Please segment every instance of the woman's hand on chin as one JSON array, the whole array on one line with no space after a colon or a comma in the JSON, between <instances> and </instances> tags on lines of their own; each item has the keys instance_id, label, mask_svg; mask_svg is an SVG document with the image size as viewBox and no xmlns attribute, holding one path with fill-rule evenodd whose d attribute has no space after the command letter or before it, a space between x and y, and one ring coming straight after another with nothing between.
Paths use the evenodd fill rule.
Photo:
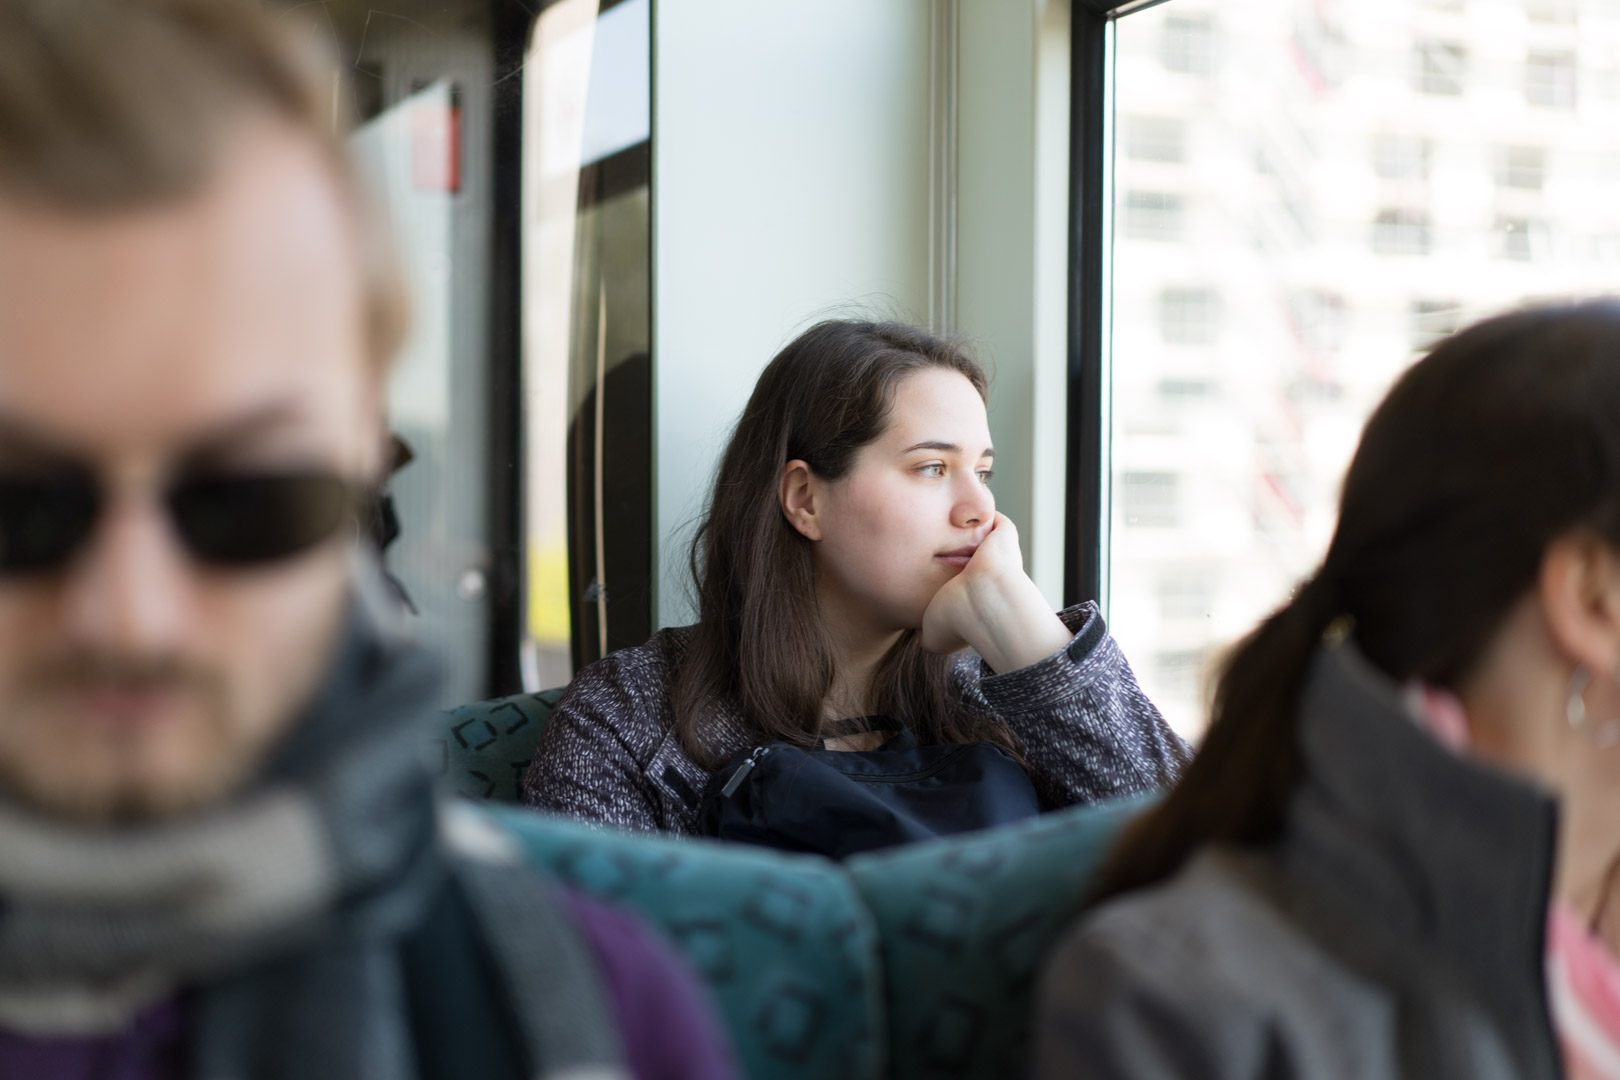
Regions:
<instances>
[{"instance_id":1,"label":"woman's hand on chin","mask_svg":"<svg viewBox=\"0 0 1620 1080\"><path fill-rule=\"evenodd\" d=\"M1043 660L1068 644L1072 635L1024 571L1016 527L1004 514L996 513L992 529L962 571L939 590L924 612L921 630L923 648L935 653L949 653L972 646L996 674L1011 671Z\"/></svg>"}]
</instances>

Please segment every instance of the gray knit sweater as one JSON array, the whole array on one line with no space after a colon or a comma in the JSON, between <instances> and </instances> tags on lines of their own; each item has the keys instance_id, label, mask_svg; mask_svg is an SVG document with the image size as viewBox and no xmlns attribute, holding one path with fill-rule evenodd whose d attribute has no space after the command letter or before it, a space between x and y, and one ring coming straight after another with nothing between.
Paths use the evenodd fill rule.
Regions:
<instances>
[{"instance_id":1,"label":"gray knit sweater","mask_svg":"<svg viewBox=\"0 0 1620 1080\"><path fill-rule=\"evenodd\" d=\"M665 629L641 646L617 651L579 672L552 713L525 778L524 799L530 805L583 820L639 830L695 833L701 795L711 775L684 752L674 732L669 683L690 637L690 628ZM1012 672L994 674L972 653L962 653L955 668L956 687L965 697L999 716L1023 740L1025 756L1042 797L1057 806L1084 803L1151 790L1171 783L1191 756L1189 750L1143 693L1116 642L1108 634L1095 605L1088 603L1058 613L1075 636L1065 648L1040 662ZM737 711L721 709L702 735L723 759L759 743Z\"/></svg>"}]
</instances>

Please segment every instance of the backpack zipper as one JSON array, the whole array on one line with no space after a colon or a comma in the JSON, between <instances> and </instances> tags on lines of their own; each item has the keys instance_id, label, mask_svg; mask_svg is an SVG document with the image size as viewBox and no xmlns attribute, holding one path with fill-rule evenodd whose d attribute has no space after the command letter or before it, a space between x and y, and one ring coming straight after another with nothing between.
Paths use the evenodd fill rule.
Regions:
<instances>
[{"instance_id":1,"label":"backpack zipper","mask_svg":"<svg viewBox=\"0 0 1620 1080\"><path fill-rule=\"evenodd\" d=\"M953 752L942 757L927 768L904 774L881 776L873 776L850 773L844 774L847 779L860 783L883 784L905 783L930 777L952 763L971 747L965 745L958 748Z\"/></svg>"},{"instance_id":2,"label":"backpack zipper","mask_svg":"<svg viewBox=\"0 0 1620 1080\"><path fill-rule=\"evenodd\" d=\"M743 761L733 773L724 786L721 793L722 798L730 799L746 777L754 768L764 756L770 752L770 747L758 747Z\"/></svg>"},{"instance_id":3,"label":"backpack zipper","mask_svg":"<svg viewBox=\"0 0 1620 1080\"><path fill-rule=\"evenodd\" d=\"M941 758L927 768L904 774L881 776L873 776L844 773L847 779L860 783L881 784L905 783L928 778L951 764L967 750L969 746L963 746ZM771 747L765 746L754 749L732 774L721 791L722 798L731 798L749 774L763 758L771 752Z\"/></svg>"}]
</instances>

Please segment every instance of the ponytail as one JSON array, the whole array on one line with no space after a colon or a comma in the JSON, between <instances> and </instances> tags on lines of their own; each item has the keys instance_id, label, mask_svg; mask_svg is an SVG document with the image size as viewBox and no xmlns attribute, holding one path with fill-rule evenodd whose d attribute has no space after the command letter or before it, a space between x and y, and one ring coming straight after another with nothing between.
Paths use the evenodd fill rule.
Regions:
<instances>
[{"instance_id":1,"label":"ponytail","mask_svg":"<svg viewBox=\"0 0 1620 1080\"><path fill-rule=\"evenodd\" d=\"M1295 708L1319 642L1342 613L1339 590L1324 569L1298 591L1291 602L1266 619L1230 652L1219 674L1212 703L1212 720L1200 750L1166 801L1129 825L1096 879L1091 896L1093 903L1173 876L1198 848L1214 843L1258 845L1278 834L1289 798L1299 782L1300 764L1294 719Z\"/></svg>"},{"instance_id":2,"label":"ponytail","mask_svg":"<svg viewBox=\"0 0 1620 1080\"><path fill-rule=\"evenodd\" d=\"M1298 702L1319 644L1339 616L1354 617L1357 648L1370 665L1398 683L1413 679L1453 690L1468 677L1512 606L1532 588L1547 545L1573 529L1591 529L1620 549L1620 301L1533 308L1488 320L1453 336L1404 373L1370 417L1345 478L1337 522L1323 567L1297 594L1229 653L1216 682L1207 737L1176 790L1129 828L1097 877L1095 900L1168 879L1205 844L1261 845L1277 837L1303 770L1297 732Z\"/></svg>"}]
</instances>

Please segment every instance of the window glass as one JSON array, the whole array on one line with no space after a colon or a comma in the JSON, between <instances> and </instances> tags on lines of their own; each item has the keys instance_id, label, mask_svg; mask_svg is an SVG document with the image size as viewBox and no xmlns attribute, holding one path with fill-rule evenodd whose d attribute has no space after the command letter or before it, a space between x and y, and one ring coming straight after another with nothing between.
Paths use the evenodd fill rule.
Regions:
<instances>
[{"instance_id":1,"label":"window glass","mask_svg":"<svg viewBox=\"0 0 1620 1080\"><path fill-rule=\"evenodd\" d=\"M576 669L619 647L641 643L651 634L652 512L650 294L650 0L555 0L535 20L526 63L523 159L523 358L526 519L525 684L536 689L565 684Z\"/></svg>"},{"instance_id":2,"label":"window glass","mask_svg":"<svg viewBox=\"0 0 1620 1080\"><path fill-rule=\"evenodd\" d=\"M494 27L487 4L403 0L379 6L354 0L326 0L314 25L331 33L331 47L351 60L333 108L354 110L352 148L387 210L401 253L410 303L410 334L391 369L387 400L390 427L409 449L411 459L390 481L401 531L385 558L415 612L411 628L448 660L445 682L435 705L454 705L488 696L495 620L512 607L497 586L500 539L492 529L487 484L492 452L490 405L490 292L496 275L487 224L492 214L496 178L487 133L501 92L493 71ZM283 0L288 9L311 8L309 4Z\"/></svg>"},{"instance_id":3,"label":"window glass","mask_svg":"<svg viewBox=\"0 0 1620 1080\"><path fill-rule=\"evenodd\" d=\"M1530 299L1612 291L1620 279L1620 78L1620 3L1547 0L1175 0L1121 18L1116 26L1115 228L1112 259L1109 623L1148 691L1180 730L1196 736L1204 713L1201 690L1219 651L1250 629L1315 568L1332 530L1339 483L1367 414L1405 366L1464 324Z\"/></svg>"}]
</instances>

